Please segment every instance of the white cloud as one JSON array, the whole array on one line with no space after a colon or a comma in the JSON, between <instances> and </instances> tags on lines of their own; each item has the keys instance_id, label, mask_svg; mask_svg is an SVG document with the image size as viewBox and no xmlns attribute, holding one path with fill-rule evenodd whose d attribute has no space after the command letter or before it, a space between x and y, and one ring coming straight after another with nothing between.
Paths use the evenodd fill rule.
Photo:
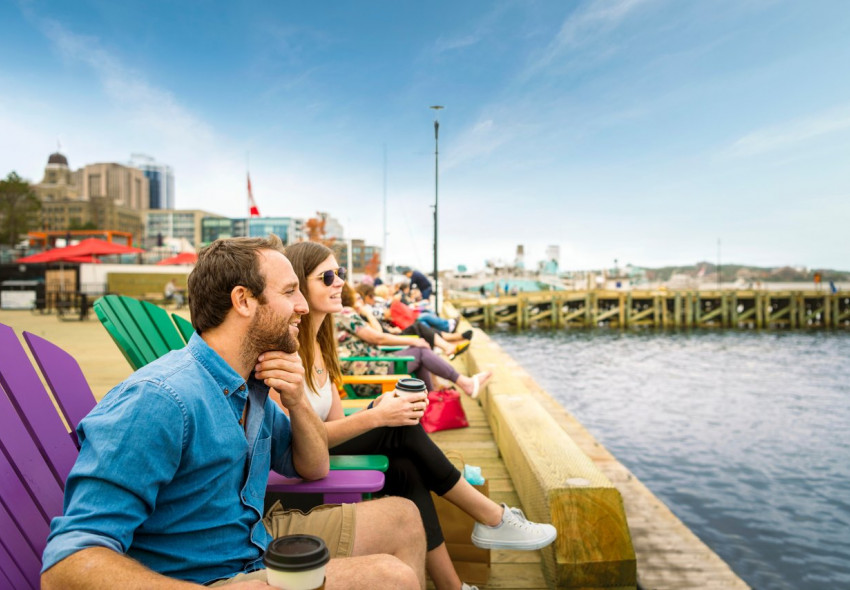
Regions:
<instances>
[{"instance_id":1,"label":"white cloud","mask_svg":"<svg viewBox=\"0 0 850 590\"><path fill-rule=\"evenodd\" d=\"M850 105L845 105L807 117L774 125L748 133L737 140L722 153L729 157L749 157L789 148L812 139L850 129Z\"/></svg>"},{"instance_id":2,"label":"white cloud","mask_svg":"<svg viewBox=\"0 0 850 590\"><path fill-rule=\"evenodd\" d=\"M513 135L509 129L502 126L498 126L491 117L477 122L470 128L461 133L457 139L452 141L451 148L447 153L445 162L442 168L447 171L471 160L489 155L502 145L510 141Z\"/></svg>"},{"instance_id":3,"label":"white cloud","mask_svg":"<svg viewBox=\"0 0 850 590\"><path fill-rule=\"evenodd\" d=\"M557 59L574 48L584 44L617 27L626 17L640 6L646 4L652 0L593 0L569 15L563 23L557 35L530 67L527 74L532 74L544 69Z\"/></svg>"},{"instance_id":4,"label":"white cloud","mask_svg":"<svg viewBox=\"0 0 850 590\"><path fill-rule=\"evenodd\" d=\"M442 37L437 39L435 43L435 51L438 53L442 53L468 47L477 44L481 39L480 35L474 34L447 39Z\"/></svg>"}]
</instances>

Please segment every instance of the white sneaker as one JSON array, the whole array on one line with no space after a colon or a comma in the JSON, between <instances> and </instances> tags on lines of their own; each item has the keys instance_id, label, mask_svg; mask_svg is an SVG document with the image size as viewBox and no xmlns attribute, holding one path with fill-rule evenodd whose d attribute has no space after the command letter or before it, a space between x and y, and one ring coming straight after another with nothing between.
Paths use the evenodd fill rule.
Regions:
<instances>
[{"instance_id":1,"label":"white sneaker","mask_svg":"<svg viewBox=\"0 0 850 590\"><path fill-rule=\"evenodd\" d=\"M462 587L461 590L479 590L477 586L471 585L465 584L467 583L462 583Z\"/></svg>"},{"instance_id":2,"label":"white sneaker","mask_svg":"<svg viewBox=\"0 0 850 590\"><path fill-rule=\"evenodd\" d=\"M475 546L485 549L525 550L534 550L542 548L553 542L558 534L555 528L552 524L535 523L528 521L520 509L502 504L504 511L501 524L491 527L476 522L474 528L471 539Z\"/></svg>"}]
</instances>

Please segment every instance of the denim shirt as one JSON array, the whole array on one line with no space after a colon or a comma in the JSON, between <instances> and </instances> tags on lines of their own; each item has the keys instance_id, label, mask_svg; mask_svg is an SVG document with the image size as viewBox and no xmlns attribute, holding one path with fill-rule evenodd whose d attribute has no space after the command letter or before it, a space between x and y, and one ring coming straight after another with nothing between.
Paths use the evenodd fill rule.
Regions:
<instances>
[{"instance_id":1,"label":"denim shirt","mask_svg":"<svg viewBox=\"0 0 850 590\"><path fill-rule=\"evenodd\" d=\"M171 353L144 367L109 392L79 426L80 454L67 480L63 515L54 519L43 559L43 571L77 551L92 547L107 547L132 558L166 576L202 583L262 567L261 555L271 539L261 521L266 484L270 467L285 476L297 476L292 461L290 422L287 416L268 397L268 388L253 378L247 382L195 333L185 348ZM250 398L246 429L238 423Z\"/></svg>"}]
</instances>

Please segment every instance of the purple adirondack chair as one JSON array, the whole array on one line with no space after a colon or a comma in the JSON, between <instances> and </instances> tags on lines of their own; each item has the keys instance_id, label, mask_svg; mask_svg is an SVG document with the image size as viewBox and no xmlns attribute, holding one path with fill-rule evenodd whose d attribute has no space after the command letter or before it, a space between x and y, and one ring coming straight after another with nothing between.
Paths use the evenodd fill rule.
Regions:
<instances>
[{"instance_id":1,"label":"purple adirondack chair","mask_svg":"<svg viewBox=\"0 0 850 590\"><path fill-rule=\"evenodd\" d=\"M53 394L60 412L72 430L70 434L12 328L0 324L0 426L0 531L0 587L38 589L41 556L49 533L50 519L62 513L64 484L78 453L78 442L74 431L82 418L95 406L95 399L79 366L72 356L47 340L25 331L24 337ZM379 471L332 471L327 478L312 482L286 478L271 472L268 491L323 494L325 502L357 502L363 494L381 490L385 475Z\"/></svg>"}]
</instances>

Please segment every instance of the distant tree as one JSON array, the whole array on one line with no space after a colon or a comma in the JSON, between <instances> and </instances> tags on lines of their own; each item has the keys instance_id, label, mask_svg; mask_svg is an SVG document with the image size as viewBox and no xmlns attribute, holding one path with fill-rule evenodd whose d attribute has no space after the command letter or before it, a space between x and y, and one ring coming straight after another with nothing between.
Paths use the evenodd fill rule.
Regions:
<instances>
[{"instance_id":1,"label":"distant tree","mask_svg":"<svg viewBox=\"0 0 850 590\"><path fill-rule=\"evenodd\" d=\"M76 219L72 219L69 225L68 230L94 230L98 229L97 224L91 221L87 221L86 223L82 223ZM161 245L161 243L157 245Z\"/></svg>"},{"instance_id":2,"label":"distant tree","mask_svg":"<svg viewBox=\"0 0 850 590\"><path fill-rule=\"evenodd\" d=\"M372 256L366 265L364 270L364 274L374 277L377 277L380 271L380 257L378 253L374 252Z\"/></svg>"},{"instance_id":3,"label":"distant tree","mask_svg":"<svg viewBox=\"0 0 850 590\"><path fill-rule=\"evenodd\" d=\"M808 272L801 272L789 266L786 266L772 270L769 280L783 282L790 282L804 280L807 278Z\"/></svg>"},{"instance_id":4,"label":"distant tree","mask_svg":"<svg viewBox=\"0 0 850 590\"><path fill-rule=\"evenodd\" d=\"M37 214L40 209L41 205L30 184L12 171L4 180L0 180L0 243L4 243L13 248L21 235L38 226L38 218Z\"/></svg>"}]
</instances>

